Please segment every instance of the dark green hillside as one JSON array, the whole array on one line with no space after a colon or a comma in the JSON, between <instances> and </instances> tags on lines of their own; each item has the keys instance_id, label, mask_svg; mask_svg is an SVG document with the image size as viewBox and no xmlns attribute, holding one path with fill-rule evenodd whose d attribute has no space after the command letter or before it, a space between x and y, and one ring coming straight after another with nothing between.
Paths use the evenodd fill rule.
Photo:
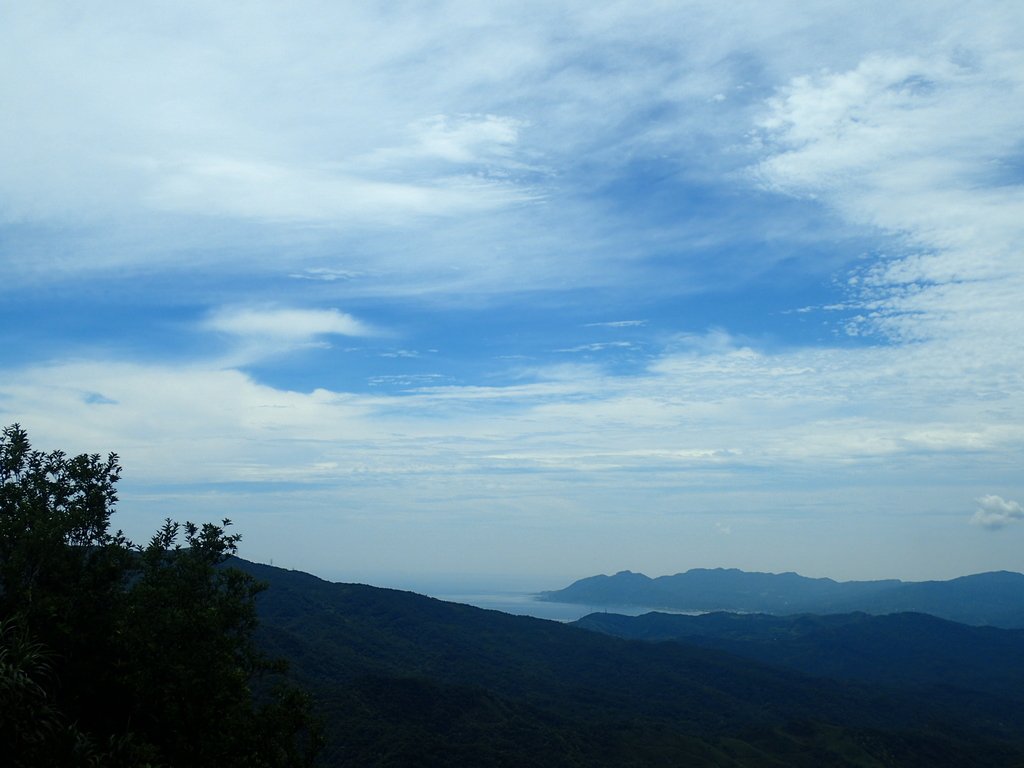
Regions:
<instances>
[{"instance_id":1,"label":"dark green hillside","mask_svg":"<svg viewBox=\"0 0 1024 768\"><path fill-rule=\"evenodd\" d=\"M290 658L295 677L314 690L329 721L328 765L637 765L756 766L1011 765L1024 757L1017 745L1024 735L1016 724L999 727L908 692L809 677L714 650L675 643L651 644L608 637L571 626L448 603L405 592L325 582L312 576L234 560L234 564L271 585L259 598L262 640L269 652Z\"/></svg>"},{"instance_id":2,"label":"dark green hillside","mask_svg":"<svg viewBox=\"0 0 1024 768\"><path fill-rule=\"evenodd\" d=\"M903 583L897 588L876 593L860 607L857 599L847 601L845 610L864 610L876 614L903 612L927 613L963 623L1008 628L1024 628L1024 575L1006 570L971 575L950 580Z\"/></svg>"},{"instance_id":3,"label":"dark green hillside","mask_svg":"<svg viewBox=\"0 0 1024 768\"><path fill-rule=\"evenodd\" d=\"M652 612L636 617L607 613L593 613L572 624L618 637L654 641L677 640L799 670L814 675L887 684L933 685L971 690L1024 700L1024 631L962 625L924 614L907 613L876 616L865 614L774 616L762 614L713 613L695 616Z\"/></svg>"}]
</instances>

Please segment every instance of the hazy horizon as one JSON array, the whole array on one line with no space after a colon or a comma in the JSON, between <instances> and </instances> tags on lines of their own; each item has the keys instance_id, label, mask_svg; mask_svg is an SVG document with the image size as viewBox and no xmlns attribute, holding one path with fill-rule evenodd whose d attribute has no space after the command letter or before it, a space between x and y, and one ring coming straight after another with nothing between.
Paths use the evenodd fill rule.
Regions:
<instances>
[{"instance_id":1,"label":"hazy horizon","mask_svg":"<svg viewBox=\"0 0 1024 768\"><path fill-rule=\"evenodd\" d=\"M656 576L707 566L850 579L938 579L1024 567L1024 9L1016 2L667 2L654 4L413 2L391 7L329 3L89 3L3 3L0 59L0 424L21 423L38 449L120 454L125 469L114 524L144 542L164 518L235 521L243 558L312 572L439 582L460 575L562 586L577 578L628 569Z\"/></svg>"},{"instance_id":2,"label":"hazy horizon","mask_svg":"<svg viewBox=\"0 0 1024 768\"><path fill-rule=\"evenodd\" d=\"M613 576L621 572L616 570L564 576L549 574L517 573L513 574L458 572L404 572L399 570L385 571L359 571L348 569L320 569L315 572L299 566L276 562L263 563L288 570L303 571L328 581L347 583L360 583L378 587L417 592L434 596L452 596L460 593L489 595L502 593L524 595L562 589L577 581L596 576ZM852 581L870 581L894 579L905 582L942 581L976 575L983 572L964 573L949 577L930 579L911 579L894 576L883 576L860 579L835 578L825 574L809 574L796 572L800 576L813 579L826 578L841 582ZM636 571L652 579L684 573L692 568L685 568L679 571L660 573L647 573ZM691 569L730 570L732 566L695 566ZM757 573L783 574L795 572L781 570Z\"/></svg>"}]
</instances>

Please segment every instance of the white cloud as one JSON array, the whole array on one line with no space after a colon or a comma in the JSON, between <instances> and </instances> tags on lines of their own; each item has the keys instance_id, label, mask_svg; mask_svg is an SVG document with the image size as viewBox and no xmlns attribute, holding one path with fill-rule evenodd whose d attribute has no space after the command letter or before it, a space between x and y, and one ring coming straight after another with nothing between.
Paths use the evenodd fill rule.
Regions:
<instances>
[{"instance_id":1,"label":"white cloud","mask_svg":"<svg viewBox=\"0 0 1024 768\"><path fill-rule=\"evenodd\" d=\"M421 357L421 353L416 350L397 349L379 353L380 357L388 358L415 359Z\"/></svg>"},{"instance_id":2,"label":"white cloud","mask_svg":"<svg viewBox=\"0 0 1024 768\"><path fill-rule=\"evenodd\" d=\"M598 352L610 349L628 349L637 346L631 342L619 341L613 341L611 342L598 342L579 345L569 348L564 348L555 350L556 352L563 353L593 352Z\"/></svg>"},{"instance_id":3,"label":"white cloud","mask_svg":"<svg viewBox=\"0 0 1024 768\"><path fill-rule=\"evenodd\" d=\"M0 85L6 116L0 127L0 223L112 228L112 222L150 232L170 221L196 216L272 226L330 225L346 231L358 227L387 228L427 219L488 212L536 198L534 190L492 170L518 164L517 142L523 123L515 116L464 111L462 94L490 67L476 67L460 85L459 60L500 52L513 55L515 45L447 45L447 36L474 36L449 20L465 15L410 10L407 16L307 1L286 14L272 3L248 3L243 13L230 2L219 9L188 1L171 9L144 2L130 9L99 1L85 17L60 3L5 8L5 23L0 31ZM121 247L64 259L61 272L150 261L174 264L176 238L145 250ZM432 50L448 67L426 66L421 58ZM251 237L243 225L232 238Z\"/></svg>"},{"instance_id":4,"label":"white cloud","mask_svg":"<svg viewBox=\"0 0 1024 768\"><path fill-rule=\"evenodd\" d=\"M321 222L341 225L364 222L401 223L415 216L446 216L479 212L530 199L530 195L505 183L468 175L441 176L425 183L399 182L355 176L326 169L307 168L227 157L209 157L172 165L156 180L147 198L154 208L198 214L261 219L272 221Z\"/></svg>"},{"instance_id":5,"label":"white cloud","mask_svg":"<svg viewBox=\"0 0 1024 768\"><path fill-rule=\"evenodd\" d=\"M922 349L868 348L855 351L816 349L767 354L719 340L714 344L665 353L646 372L613 376L596 365L539 367L509 386L458 385L442 373L381 377L370 384L409 387L399 394L328 391L295 392L268 386L226 364L150 365L100 359L4 370L0 376L0 416L24 424L39 447L121 453L130 490L121 506L131 514L160 498L175 505L155 517L200 505L214 517L241 503L237 493L209 496L225 483L243 483L254 489L245 502L263 508L272 502L256 499L256 489L286 482L293 490L273 497L274 506L297 510L289 523L307 530L372 510L443 529L453 517L477 525L540 515L539 510L559 510L542 524L560 537L579 523L622 518L661 530L668 519L683 525L696 508L775 521L783 537L784 522L806 505L824 518L855 521L887 508L894 488L927 489L941 476L948 483L942 495L919 491L891 517L941 514L958 477L968 486L982 473L1012 489L1018 481L1016 457L1024 450L1024 430L1019 419L998 416L1021 412L1021 390L1013 380L987 380L988 398L975 397L973 386ZM288 330L288 344L335 326L335 320L305 316ZM238 321L238 333L264 333L263 321ZM786 546L764 531L760 546Z\"/></svg>"},{"instance_id":6,"label":"white cloud","mask_svg":"<svg viewBox=\"0 0 1024 768\"><path fill-rule=\"evenodd\" d=\"M332 461L343 467L386 466L391 474L430 472L481 477L504 473L513 457L523 467L557 467L599 487L609 481L589 474L598 465L622 473L614 482L627 486L648 482L718 482L727 477L737 482L750 466L772 471L779 480L808 473L836 480L870 470L912 474L948 464L963 471L1024 449L1024 426L986 416L993 404L964 394L951 400L950 384L926 355L898 349L865 349L854 355L835 350L808 350L772 355L738 349L665 354L642 375L613 376L596 366L556 366L536 369L524 383L504 386L454 385L438 373L381 378L373 383L417 387L399 395L285 391L262 385L239 371L207 364L171 368L99 360L6 371L0 381L6 413L28 425L46 425L47 439L59 440L62 428L72 423L93 431L101 445L154 446L190 435L197 445L210 445L209 462L218 449L233 462L293 466L311 450L317 462ZM334 314L323 317L300 315L284 332L289 342L336 327ZM242 333L276 332L284 326L265 317L243 317L223 324ZM192 470L190 462L172 470L159 462L175 463L169 454L137 468L142 478ZM1017 410L1021 396L1008 381L999 406ZM410 463L405 470L395 457L400 454ZM932 406L946 397L942 410Z\"/></svg>"},{"instance_id":7,"label":"white cloud","mask_svg":"<svg viewBox=\"0 0 1024 768\"><path fill-rule=\"evenodd\" d=\"M330 346L324 337L337 336L360 337L380 335L380 331L353 317L336 309L308 309L269 307L224 307L210 314L200 325L203 330L227 335L231 340L231 347L219 364L226 368L242 366L298 350Z\"/></svg>"},{"instance_id":8,"label":"white cloud","mask_svg":"<svg viewBox=\"0 0 1024 768\"><path fill-rule=\"evenodd\" d=\"M407 145L379 149L364 158L356 158L352 164L374 167L390 165L399 160L406 161L416 159L438 159L452 164L506 167L516 167L514 152L525 122L511 116L489 115L437 115L414 122L409 128L412 140Z\"/></svg>"},{"instance_id":9,"label":"white cloud","mask_svg":"<svg viewBox=\"0 0 1024 768\"><path fill-rule=\"evenodd\" d=\"M1024 119L1024 57L1016 49L992 49L967 57L953 48L928 57L871 54L850 71L795 78L772 99L760 124L768 156L756 169L760 180L772 189L816 198L855 224L896 236L896 255L873 264L858 278L863 314L850 330L879 332L899 341L968 339L987 345L997 338L1019 352L1019 334L1000 334L1000 330L1020 326L1024 313L1016 297L1024 288L1024 230L1019 213L1024 205L1024 186L998 178L997 168L1020 157L1019 135Z\"/></svg>"},{"instance_id":10,"label":"white cloud","mask_svg":"<svg viewBox=\"0 0 1024 768\"><path fill-rule=\"evenodd\" d=\"M973 524L992 529L1002 528L1011 523L1024 520L1024 508L1016 501L1006 500L996 495L987 495L977 499L978 507L970 520Z\"/></svg>"},{"instance_id":11,"label":"white cloud","mask_svg":"<svg viewBox=\"0 0 1024 768\"><path fill-rule=\"evenodd\" d=\"M223 308L211 314L203 324L206 329L242 337L250 337L288 341L306 341L322 335L366 336L375 335L374 329L351 316L336 309L318 310L286 308L259 309L238 307L234 308Z\"/></svg>"},{"instance_id":12,"label":"white cloud","mask_svg":"<svg viewBox=\"0 0 1024 768\"><path fill-rule=\"evenodd\" d=\"M960 18L962 4L929 5L929 12L832 8L820 13L753 2L634 5L561 2L525 10L517 3L412 3L395 10L303 0L285 9L273 2L229 3L137 3L130 8L100 0L83 16L64 3L10 4L0 34L0 87L6 110L0 129L0 221L105 233L94 247L66 243L3 265L8 283L41 261L61 266L50 279L90 269L180 265L196 220L219 223L217 248L200 236L205 266L251 270L267 259L303 275L302 255L259 257L243 246L264 241L266 229L323 238L314 260L345 251L343 270L378 273L374 291L503 291L554 285L617 284L624 270L643 266L636 240L607 217L607 206L589 197L635 159L662 158L667 168L713 178L743 159L708 145L709 137L733 145L747 128L751 99L768 84L825 63L840 68L866 47L917 46L946 33L936 18ZM398 242L380 242L396 228L411 227ZM572 178L582 163L591 176L575 187ZM131 229L135 237L121 240L109 233ZM721 103L710 101L721 92L737 95ZM521 205L545 201L521 216ZM174 223L174 238L158 236ZM964 12L971 29L982 23Z\"/></svg>"},{"instance_id":13,"label":"white cloud","mask_svg":"<svg viewBox=\"0 0 1024 768\"><path fill-rule=\"evenodd\" d=\"M1024 308L1019 297L1024 294L1024 191L1019 171L1020 137L1024 124L1024 56L995 29L988 41L974 40L958 49L951 40L939 50L914 55L870 54L849 70L808 75L791 80L769 103L760 128L767 156L757 169L758 178L771 189L816 200L857 226L892 236L891 253L852 276L849 307L860 310L847 324L847 333L889 340L891 351L845 354L839 368L807 380L832 385L834 395L850 399L835 427L836 438L849 457L888 454L902 463L914 456L960 456L971 466L984 456L1001 466L1014 462L1023 448L1017 424L1024 413ZM971 523L997 529L1022 518L1020 504L991 495L980 498ZM803 441L809 451L830 451L825 430L817 429ZM866 409L857 408L852 394L862 387ZM850 366L859 354L868 358L862 371Z\"/></svg>"},{"instance_id":14,"label":"white cloud","mask_svg":"<svg viewBox=\"0 0 1024 768\"><path fill-rule=\"evenodd\" d=\"M646 320L621 320L619 321L614 321L591 323L585 324L585 327L602 327L619 328L642 327L646 325L648 321Z\"/></svg>"}]
</instances>

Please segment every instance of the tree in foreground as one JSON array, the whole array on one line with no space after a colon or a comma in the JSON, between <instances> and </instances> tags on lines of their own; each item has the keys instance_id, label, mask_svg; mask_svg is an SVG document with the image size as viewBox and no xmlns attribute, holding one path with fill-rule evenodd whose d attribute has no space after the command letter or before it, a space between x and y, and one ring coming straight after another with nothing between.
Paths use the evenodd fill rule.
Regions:
<instances>
[{"instance_id":1,"label":"tree in foreground","mask_svg":"<svg viewBox=\"0 0 1024 768\"><path fill-rule=\"evenodd\" d=\"M118 457L33 451L25 431L13 424L0 434L0 752L16 765L282 766L311 765L319 744L319 731L307 697L281 680L282 666L265 658L254 645L255 597L265 587L247 574L222 564L236 552L239 535L228 533L229 520L220 525L166 522L145 547L136 547L109 526L121 470Z\"/></svg>"}]
</instances>

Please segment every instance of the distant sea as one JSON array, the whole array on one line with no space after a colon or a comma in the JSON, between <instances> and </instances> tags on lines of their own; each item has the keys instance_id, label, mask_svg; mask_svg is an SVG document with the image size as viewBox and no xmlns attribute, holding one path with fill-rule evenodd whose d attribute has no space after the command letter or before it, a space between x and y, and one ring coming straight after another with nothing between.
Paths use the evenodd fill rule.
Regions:
<instances>
[{"instance_id":1,"label":"distant sea","mask_svg":"<svg viewBox=\"0 0 1024 768\"><path fill-rule=\"evenodd\" d=\"M446 601L471 605L481 608L500 611L516 615L523 615L563 622L574 621L592 613L603 612L635 616L650 612L651 608L640 608L633 606L591 606L579 604L541 601L536 599L534 593L518 592L464 592L462 593L450 593L430 594L431 597ZM694 616L701 612L686 612Z\"/></svg>"},{"instance_id":2,"label":"distant sea","mask_svg":"<svg viewBox=\"0 0 1024 768\"><path fill-rule=\"evenodd\" d=\"M602 612L636 616L655 610L697 615L705 611L673 611L669 609L628 606L592 605L539 601L535 595L552 584L565 583L573 577L562 575L542 577L537 576L451 573L426 577L413 573L338 571L319 571L318 576L335 582L368 584L379 587L408 591L446 601L471 605L480 608L562 622L572 622L592 613Z\"/></svg>"}]
</instances>

